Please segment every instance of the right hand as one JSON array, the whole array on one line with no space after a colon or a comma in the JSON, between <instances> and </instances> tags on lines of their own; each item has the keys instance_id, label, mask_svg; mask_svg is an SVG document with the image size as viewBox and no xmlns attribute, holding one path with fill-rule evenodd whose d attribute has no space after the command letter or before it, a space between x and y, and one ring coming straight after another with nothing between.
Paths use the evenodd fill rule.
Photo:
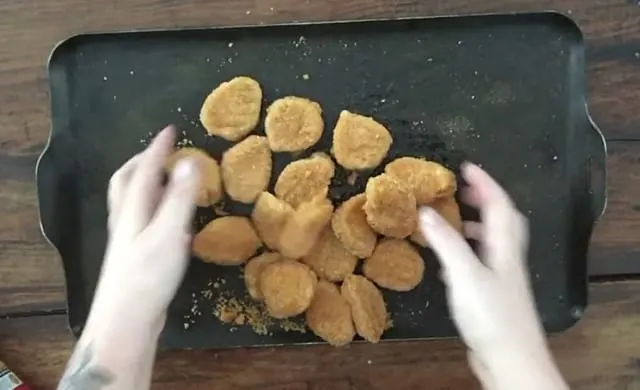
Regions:
<instances>
[{"instance_id":1,"label":"right hand","mask_svg":"<svg viewBox=\"0 0 640 390\"><path fill-rule=\"evenodd\" d=\"M470 349L469 356L471 367L487 388L533 388L535 380L529 381L532 376L546 375L535 368L541 368L548 374L557 373L548 350L543 330L536 311L530 287L526 262L528 242L528 231L527 220L518 212L509 196L488 174L475 165L465 164L462 169L462 173L469 186L462 191L463 200L471 206L479 209L482 222L465 222L465 234L480 243L480 258L476 255L462 236L432 209L426 207L420 210L420 228L440 260L443 270L443 279L446 285L449 307L462 338ZM520 379L508 380L506 376L517 377L520 369ZM565 388L553 386L544 388Z\"/></svg>"}]
</instances>

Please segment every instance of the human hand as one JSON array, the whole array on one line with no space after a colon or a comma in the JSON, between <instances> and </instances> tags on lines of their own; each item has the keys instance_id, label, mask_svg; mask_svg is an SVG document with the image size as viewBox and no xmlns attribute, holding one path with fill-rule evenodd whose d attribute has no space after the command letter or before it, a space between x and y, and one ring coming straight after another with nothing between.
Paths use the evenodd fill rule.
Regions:
<instances>
[{"instance_id":1,"label":"human hand","mask_svg":"<svg viewBox=\"0 0 640 390\"><path fill-rule=\"evenodd\" d=\"M513 388L526 389L531 388L562 389L566 387L552 360L535 307L530 287L526 262L528 239L527 220L518 212L509 196L489 175L475 165L465 164L462 169L463 176L469 185L462 193L463 200L471 206L479 209L482 222L465 222L465 234L480 243L480 254L479 259L463 237L432 209L423 207L420 212L420 228L441 262L450 311L463 340L470 349L469 358L471 367L486 387L492 389Z\"/></svg>"},{"instance_id":2,"label":"human hand","mask_svg":"<svg viewBox=\"0 0 640 390\"><path fill-rule=\"evenodd\" d=\"M109 224L109 240L88 326L99 321L95 317L102 318L116 316L152 326L159 332L163 327L166 310L182 280L188 264L191 223L195 209L194 203L199 182L197 168L194 161L181 160L172 173L166 189L162 185L164 165L169 154L173 152L174 128L168 127L155 138L148 148L125 163L111 178L108 192Z\"/></svg>"}]
</instances>

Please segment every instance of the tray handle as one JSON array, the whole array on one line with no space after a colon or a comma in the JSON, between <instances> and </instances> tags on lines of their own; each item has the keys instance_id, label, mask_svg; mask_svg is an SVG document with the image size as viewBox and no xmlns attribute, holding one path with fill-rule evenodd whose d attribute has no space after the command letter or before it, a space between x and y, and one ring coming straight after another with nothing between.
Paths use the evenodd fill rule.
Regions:
<instances>
[{"instance_id":1,"label":"tray handle","mask_svg":"<svg viewBox=\"0 0 640 390\"><path fill-rule=\"evenodd\" d=\"M586 149L586 162L590 181L589 186L589 190L591 201L591 206L592 214L597 222L602 217L606 209L607 201L607 191L606 187L607 179L607 169L606 165L607 153L607 148L605 139L601 131L589 113L588 107L586 107L589 128L587 132Z\"/></svg>"}]
</instances>

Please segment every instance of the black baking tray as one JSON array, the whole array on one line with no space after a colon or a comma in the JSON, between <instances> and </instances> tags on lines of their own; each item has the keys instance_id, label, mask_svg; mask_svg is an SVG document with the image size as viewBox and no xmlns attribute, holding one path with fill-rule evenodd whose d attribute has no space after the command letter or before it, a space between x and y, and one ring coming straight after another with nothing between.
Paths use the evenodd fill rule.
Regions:
<instances>
[{"instance_id":1,"label":"black baking tray","mask_svg":"<svg viewBox=\"0 0 640 390\"><path fill-rule=\"evenodd\" d=\"M107 236L106 188L110 175L127 159L141 150L154 132L168 124L175 123L189 140L218 158L230 144L206 135L197 118L203 98L220 82L245 74L261 82L266 104L283 95L301 95L320 102L328 128L315 150L329 150L332 128L341 109L372 115L389 128L395 139L388 159L401 155L426 156L457 170L464 159L480 163L502 183L531 222L530 270L538 308L547 331L560 331L573 325L582 315L587 304L587 251L593 226L605 209L605 143L586 109L583 35L573 21L561 14L547 13L484 15L223 28L85 34L70 38L55 47L49 62L52 114L51 138L38 164L37 179L42 230L61 255L66 277L70 328L78 335L84 325L100 269ZM212 302L201 295L202 290L226 281L219 289L241 298L245 293L239 269L205 264L195 258L171 307L161 344L169 348L209 348L319 342L313 334L286 331L275 325L266 336L255 334L250 327L222 325L212 314ZM433 252L422 250L427 266L424 282L410 293L384 292L394 326L383 335L386 340L437 338L455 336ZM346 172L339 171L331 194L336 204L348 195L361 191L370 172L359 176L355 186L346 185ZM274 179L293 156L280 152L274 156ZM210 209L199 209L196 229L215 216ZM225 210L247 215L251 209L227 201Z\"/></svg>"}]
</instances>

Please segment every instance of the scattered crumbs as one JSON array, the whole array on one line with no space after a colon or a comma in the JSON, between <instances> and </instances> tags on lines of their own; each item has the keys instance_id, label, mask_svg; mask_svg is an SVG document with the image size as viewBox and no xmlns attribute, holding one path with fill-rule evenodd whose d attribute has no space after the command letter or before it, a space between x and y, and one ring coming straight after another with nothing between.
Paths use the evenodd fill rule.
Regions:
<instances>
[{"instance_id":1,"label":"scattered crumbs","mask_svg":"<svg viewBox=\"0 0 640 390\"><path fill-rule=\"evenodd\" d=\"M219 203L215 204L213 208L216 215L219 216L225 216L229 215L229 212L224 209L225 205L224 201Z\"/></svg>"},{"instance_id":2,"label":"scattered crumbs","mask_svg":"<svg viewBox=\"0 0 640 390\"><path fill-rule=\"evenodd\" d=\"M475 98L475 95L471 95L471 100L475 100L476 96Z\"/></svg>"},{"instance_id":3,"label":"scattered crumbs","mask_svg":"<svg viewBox=\"0 0 640 390\"><path fill-rule=\"evenodd\" d=\"M351 171L347 178L347 182L348 184L353 186L356 182L358 177L358 172L356 171Z\"/></svg>"},{"instance_id":4,"label":"scattered crumbs","mask_svg":"<svg viewBox=\"0 0 640 390\"><path fill-rule=\"evenodd\" d=\"M475 77L476 75L477 77L479 73L476 69L474 72Z\"/></svg>"},{"instance_id":5,"label":"scattered crumbs","mask_svg":"<svg viewBox=\"0 0 640 390\"><path fill-rule=\"evenodd\" d=\"M556 154L554 157L553 155L553 160L556 161L558 160L558 156Z\"/></svg>"},{"instance_id":6,"label":"scattered crumbs","mask_svg":"<svg viewBox=\"0 0 640 390\"><path fill-rule=\"evenodd\" d=\"M263 304L251 301L247 302L238 299L234 297L230 297L226 294L222 294L215 302L214 315L224 323L239 325L247 325L251 326L254 332L260 335L266 335L268 332L267 327L273 324L274 319L269 316L266 309Z\"/></svg>"},{"instance_id":7,"label":"scattered crumbs","mask_svg":"<svg viewBox=\"0 0 640 390\"><path fill-rule=\"evenodd\" d=\"M209 63L211 62L211 59L208 57L206 57L205 60L208 64Z\"/></svg>"},{"instance_id":8,"label":"scattered crumbs","mask_svg":"<svg viewBox=\"0 0 640 390\"><path fill-rule=\"evenodd\" d=\"M430 58L427 58L427 62L433 62L433 58L432 57L428 57Z\"/></svg>"},{"instance_id":9,"label":"scattered crumbs","mask_svg":"<svg viewBox=\"0 0 640 390\"><path fill-rule=\"evenodd\" d=\"M380 98L380 103L382 103L382 104L386 103L386 98L382 98L381 100Z\"/></svg>"},{"instance_id":10,"label":"scattered crumbs","mask_svg":"<svg viewBox=\"0 0 640 390\"><path fill-rule=\"evenodd\" d=\"M293 41L292 43L295 47L299 47L302 45L306 44L306 38L303 36L299 36L297 40Z\"/></svg>"},{"instance_id":11,"label":"scattered crumbs","mask_svg":"<svg viewBox=\"0 0 640 390\"><path fill-rule=\"evenodd\" d=\"M391 329L394 325L393 321L389 315L387 318L386 327L385 325L385 330Z\"/></svg>"},{"instance_id":12,"label":"scattered crumbs","mask_svg":"<svg viewBox=\"0 0 640 390\"><path fill-rule=\"evenodd\" d=\"M129 73L130 75L134 75L135 74L134 70L130 70Z\"/></svg>"},{"instance_id":13,"label":"scattered crumbs","mask_svg":"<svg viewBox=\"0 0 640 390\"><path fill-rule=\"evenodd\" d=\"M233 61L234 60L230 57L227 59L228 63L232 63Z\"/></svg>"},{"instance_id":14,"label":"scattered crumbs","mask_svg":"<svg viewBox=\"0 0 640 390\"><path fill-rule=\"evenodd\" d=\"M246 15L250 15L251 14L251 10L247 10L245 13Z\"/></svg>"},{"instance_id":15,"label":"scattered crumbs","mask_svg":"<svg viewBox=\"0 0 640 390\"><path fill-rule=\"evenodd\" d=\"M424 307L427 308L430 306L430 300L427 300Z\"/></svg>"},{"instance_id":16,"label":"scattered crumbs","mask_svg":"<svg viewBox=\"0 0 640 390\"><path fill-rule=\"evenodd\" d=\"M292 332L306 333L306 328L304 324L305 323L301 323L295 322L289 319L285 319L280 321L280 328L285 331L288 332Z\"/></svg>"},{"instance_id":17,"label":"scattered crumbs","mask_svg":"<svg viewBox=\"0 0 640 390\"><path fill-rule=\"evenodd\" d=\"M177 107L177 112L182 112L182 108L181 107Z\"/></svg>"},{"instance_id":18,"label":"scattered crumbs","mask_svg":"<svg viewBox=\"0 0 640 390\"><path fill-rule=\"evenodd\" d=\"M103 81L107 81L108 79L108 77L107 76L103 76Z\"/></svg>"},{"instance_id":19,"label":"scattered crumbs","mask_svg":"<svg viewBox=\"0 0 640 390\"><path fill-rule=\"evenodd\" d=\"M309 80L310 78L309 74L306 74L306 73L302 75L302 78L305 80Z\"/></svg>"},{"instance_id":20,"label":"scattered crumbs","mask_svg":"<svg viewBox=\"0 0 640 390\"><path fill-rule=\"evenodd\" d=\"M143 146L148 146L155 135L151 132L148 132L147 134L142 137L139 141Z\"/></svg>"},{"instance_id":21,"label":"scattered crumbs","mask_svg":"<svg viewBox=\"0 0 640 390\"><path fill-rule=\"evenodd\" d=\"M231 48L235 45L234 44L233 42L229 42L228 45L229 48Z\"/></svg>"},{"instance_id":22,"label":"scattered crumbs","mask_svg":"<svg viewBox=\"0 0 640 390\"><path fill-rule=\"evenodd\" d=\"M183 325L184 329L186 330L190 327L190 323L188 322L184 322Z\"/></svg>"},{"instance_id":23,"label":"scattered crumbs","mask_svg":"<svg viewBox=\"0 0 640 390\"><path fill-rule=\"evenodd\" d=\"M464 42L460 40L456 43L459 45L462 45L463 43Z\"/></svg>"}]
</instances>

